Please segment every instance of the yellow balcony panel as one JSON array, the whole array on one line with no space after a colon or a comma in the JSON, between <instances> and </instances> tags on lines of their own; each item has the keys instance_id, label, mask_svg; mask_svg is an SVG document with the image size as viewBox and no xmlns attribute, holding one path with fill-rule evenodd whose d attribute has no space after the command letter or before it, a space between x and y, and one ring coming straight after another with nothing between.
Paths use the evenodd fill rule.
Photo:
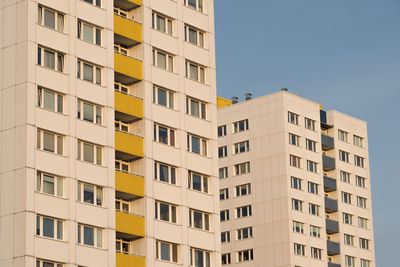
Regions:
<instances>
[{"instance_id":1,"label":"yellow balcony panel","mask_svg":"<svg viewBox=\"0 0 400 267\"><path fill-rule=\"evenodd\" d=\"M129 84L137 82L143 79L143 66L142 62L138 60L118 53L114 53L114 62L115 80L121 82Z\"/></svg>"},{"instance_id":2,"label":"yellow balcony panel","mask_svg":"<svg viewBox=\"0 0 400 267\"><path fill-rule=\"evenodd\" d=\"M143 117L143 99L138 98L134 96L129 95L119 92L115 91L115 111L119 112L120 113L126 114L124 120L124 121L129 122L144 118ZM123 114L118 114L121 115Z\"/></svg>"},{"instance_id":3,"label":"yellow balcony panel","mask_svg":"<svg viewBox=\"0 0 400 267\"><path fill-rule=\"evenodd\" d=\"M117 211L116 212L116 232L117 230L119 236L126 239L131 240L137 239L145 236L145 221L144 217L137 215L125 213Z\"/></svg>"},{"instance_id":4,"label":"yellow balcony panel","mask_svg":"<svg viewBox=\"0 0 400 267\"><path fill-rule=\"evenodd\" d=\"M125 45L129 47L133 45L135 45L142 42L142 24L139 23L134 21L127 18L122 17L118 15L114 14L114 33L118 35L126 38L131 40L131 42L126 44L122 43Z\"/></svg>"},{"instance_id":5,"label":"yellow balcony panel","mask_svg":"<svg viewBox=\"0 0 400 267\"><path fill-rule=\"evenodd\" d=\"M135 136L124 132L116 131L115 134L115 142L116 158L119 158L123 160L130 161L138 158L142 158L144 155L144 142L142 137Z\"/></svg>"},{"instance_id":6,"label":"yellow balcony panel","mask_svg":"<svg viewBox=\"0 0 400 267\"><path fill-rule=\"evenodd\" d=\"M138 267L145 267L145 257L128 254L125 254L117 252L116 255L116 267L133 267L131 266Z\"/></svg>"},{"instance_id":7,"label":"yellow balcony panel","mask_svg":"<svg viewBox=\"0 0 400 267\"><path fill-rule=\"evenodd\" d=\"M131 200L141 197L144 197L144 178L140 176L124 172L119 171L115 171L115 189L124 199Z\"/></svg>"}]
</instances>

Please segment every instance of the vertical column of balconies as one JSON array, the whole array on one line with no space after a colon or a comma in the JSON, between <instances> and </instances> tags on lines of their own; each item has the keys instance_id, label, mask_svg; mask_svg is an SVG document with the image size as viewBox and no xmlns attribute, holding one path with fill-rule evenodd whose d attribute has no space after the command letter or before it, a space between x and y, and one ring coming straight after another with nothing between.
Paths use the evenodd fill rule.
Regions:
<instances>
[{"instance_id":1,"label":"vertical column of balconies","mask_svg":"<svg viewBox=\"0 0 400 267\"><path fill-rule=\"evenodd\" d=\"M142 0L114 0L114 59L115 101L115 167L116 229L116 267L131 266L145 266L145 258L138 250L139 244L145 235L145 221L143 208L144 186L144 159L143 101L141 92L143 75L143 68L141 58L142 33L141 14Z\"/></svg>"},{"instance_id":2,"label":"vertical column of balconies","mask_svg":"<svg viewBox=\"0 0 400 267\"><path fill-rule=\"evenodd\" d=\"M340 244L338 214L338 203L337 184L336 179L332 178L330 173L336 169L336 164L334 155L332 155L334 147L334 138L328 135L329 129L333 127L327 124L326 115L325 111L321 111L321 144L323 153L322 158L324 177L325 206L326 220L327 248L327 252L329 260L328 265L330 267L337 267L341 265L337 263L335 256L340 254Z\"/></svg>"}]
</instances>

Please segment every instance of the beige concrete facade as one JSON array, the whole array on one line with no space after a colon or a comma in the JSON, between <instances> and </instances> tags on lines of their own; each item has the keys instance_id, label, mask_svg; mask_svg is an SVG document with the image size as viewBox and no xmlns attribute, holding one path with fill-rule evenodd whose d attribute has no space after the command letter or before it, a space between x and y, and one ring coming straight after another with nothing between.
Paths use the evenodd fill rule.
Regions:
<instances>
[{"instance_id":1,"label":"beige concrete facade","mask_svg":"<svg viewBox=\"0 0 400 267\"><path fill-rule=\"evenodd\" d=\"M221 201L222 264L240 266L331 266L375 266L368 151L367 123L335 111L323 112L318 104L287 92L279 92L273 94L224 107L218 109L218 134ZM339 159L339 151L347 151L349 162L344 162ZM346 131L348 138L346 142L338 139L338 130ZM350 174L350 183L342 181L340 171L344 171ZM363 167L355 166L355 156L363 157ZM362 137L362 147L355 146L354 136ZM347 194L342 201L342 192L351 194L351 203L345 203ZM359 217L367 220L367 227L361 227L364 223L359 222ZM344 213L352 215L352 224L348 224L348 216L344 217ZM363 178L364 184L355 182L357 176ZM363 239L368 240L368 248L360 248L366 243ZM357 203L358 196L366 199L365 207L361 198ZM240 208L251 205L251 216L248 208ZM225 216L229 210L229 221Z\"/></svg>"}]
</instances>

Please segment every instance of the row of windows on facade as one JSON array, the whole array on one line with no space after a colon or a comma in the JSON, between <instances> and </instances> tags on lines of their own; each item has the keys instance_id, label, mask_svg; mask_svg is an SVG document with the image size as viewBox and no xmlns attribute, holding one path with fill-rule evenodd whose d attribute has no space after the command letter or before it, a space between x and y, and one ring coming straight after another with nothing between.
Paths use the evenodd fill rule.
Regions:
<instances>
[{"instance_id":1,"label":"row of windows on facade","mask_svg":"<svg viewBox=\"0 0 400 267\"><path fill-rule=\"evenodd\" d=\"M350 163L350 153L342 150L339 150L339 160L348 163ZM356 155L354 155L354 165L359 167L364 168L365 166L365 159L363 157Z\"/></svg>"},{"instance_id":2,"label":"row of windows on facade","mask_svg":"<svg viewBox=\"0 0 400 267\"><path fill-rule=\"evenodd\" d=\"M307 150L315 152L317 151L316 148L316 146L317 142L307 138L305 140L305 146ZM289 144L300 147L300 136L290 133L289 134Z\"/></svg>"},{"instance_id":3,"label":"row of windows on facade","mask_svg":"<svg viewBox=\"0 0 400 267\"><path fill-rule=\"evenodd\" d=\"M348 255L345 255L345 266L348 267L355 267L356 265L356 257ZM369 260L360 258L359 260L360 264L359 266L362 267L370 267L371 265L371 261Z\"/></svg>"},{"instance_id":4,"label":"row of windows on facade","mask_svg":"<svg viewBox=\"0 0 400 267\"><path fill-rule=\"evenodd\" d=\"M232 133L237 133L248 130L249 128L249 123L248 119L243 120L237 121L232 123ZM218 137L222 137L227 135L227 126L225 125L221 125L220 127L219 125L217 129Z\"/></svg>"},{"instance_id":5,"label":"row of windows on facade","mask_svg":"<svg viewBox=\"0 0 400 267\"><path fill-rule=\"evenodd\" d=\"M231 153L235 155L236 154L247 152L249 151L249 140L244 141L240 142L239 142L232 145L232 151ZM228 156L228 146L223 146L218 148L218 156L219 158L223 158Z\"/></svg>"},{"instance_id":6,"label":"row of windows on facade","mask_svg":"<svg viewBox=\"0 0 400 267\"><path fill-rule=\"evenodd\" d=\"M358 175L354 175L356 176L354 177L356 186L364 188L368 187L367 186L367 179ZM347 183L351 184L352 182L352 174L344 171L340 171L340 177L341 181Z\"/></svg>"},{"instance_id":7,"label":"row of windows on facade","mask_svg":"<svg viewBox=\"0 0 400 267\"><path fill-rule=\"evenodd\" d=\"M301 165L302 159L303 158L293 155L289 155L289 160L290 166L298 168L301 168L302 164ZM316 173L318 172L317 165L318 167L318 163L315 162L310 160L306 160L307 166L307 171L311 172Z\"/></svg>"},{"instance_id":8,"label":"row of windows on facade","mask_svg":"<svg viewBox=\"0 0 400 267\"><path fill-rule=\"evenodd\" d=\"M236 263L239 263L251 261L254 259L254 254L253 249L248 249L244 250L238 251L235 253L236 257ZM232 262L231 253L225 253L221 255L221 259L222 265L224 265L231 264Z\"/></svg>"},{"instance_id":9,"label":"row of windows on facade","mask_svg":"<svg viewBox=\"0 0 400 267\"><path fill-rule=\"evenodd\" d=\"M246 206L236 207L235 210L235 218L238 219L248 217L253 215L252 209L252 205L244 205ZM228 209L229 210L224 210L220 211L220 221L222 222L231 220L230 219L230 210Z\"/></svg>"},{"instance_id":10,"label":"row of windows on facade","mask_svg":"<svg viewBox=\"0 0 400 267\"><path fill-rule=\"evenodd\" d=\"M347 132L339 129L338 132L338 138L341 142L342 141L346 143L349 143L349 139L350 133ZM353 134L353 145L357 146L358 147L363 148L364 146L364 138Z\"/></svg>"},{"instance_id":11,"label":"row of windows on facade","mask_svg":"<svg viewBox=\"0 0 400 267\"><path fill-rule=\"evenodd\" d=\"M293 221L293 232L304 234L305 232L305 223L298 221ZM314 225L310 225L309 228L310 232L310 236L315 237L321 237L321 227ZM359 218L358 223L359 228L365 229L369 229L367 227L368 221L366 218L358 217ZM346 238L350 235L345 234L345 240L345 244L353 245L354 245L354 239L351 240L351 244L346 240ZM364 240L366 239L362 238L360 238ZM369 245L368 248L369 250Z\"/></svg>"},{"instance_id":12,"label":"row of windows on facade","mask_svg":"<svg viewBox=\"0 0 400 267\"><path fill-rule=\"evenodd\" d=\"M234 165L232 171L234 176L242 175L245 174L250 173L250 162L242 162L244 163L239 163ZM229 178L228 167L222 167L220 168L219 169L219 178Z\"/></svg>"}]
</instances>

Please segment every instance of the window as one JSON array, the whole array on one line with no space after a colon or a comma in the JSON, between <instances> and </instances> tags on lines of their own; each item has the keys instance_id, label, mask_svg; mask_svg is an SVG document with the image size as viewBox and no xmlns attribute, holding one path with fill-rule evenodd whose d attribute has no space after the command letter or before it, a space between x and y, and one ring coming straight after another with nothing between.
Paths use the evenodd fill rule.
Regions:
<instances>
[{"instance_id":1,"label":"window","mask_svg":"<svg viewBox=\"0 0 400 267\"><path fill-rule=\"evenodd\" d=\"M349 160L349 153L341 150L339 150L339 160L344 161L342 162L347 162L348 164Z\"/></svg>"},{"instance_id":2,"label":"window","mask_svg":"<svg viewBox=\"0 0 400 267\"><path fill-rule=\"evenodd\" d=\"M300 168L300 166L301 158L293 155L290 155L290 166L291 166L295 167Z\"/></svg>"},{"instance_id":3,"label":"window","mask_svg":"<svg viewBox=\"0 0 400 267\"><path fill-rule=\"evenodd\" d=\"M62 240L63 240L63 231L64 233L63 226L64 222L65 221L57 219L38 215L36 217L36 235L55 239Z\"/></svg>"},{"instance_id":4,"label":"window","mask_svg":"<svg viewBox=\"0 0 400 267\"><path fill-rule=\"evenodd\" d=\"M297 211L301 211L302 213L303 209L303 201L296 199L292 199L292 209Z\"/></svg>"},{"instance_id":5,"label":"window","mask_svg":"<svg viewBox=\"0 0 400 267\"><path fill-rule=\"evenodd\" d=\"M300 144L300 137L297 135L290 133L289 134L289 144L297 146L301 145Z\"/></svg>"},{"instance_id":6,"label":"window","mask_svg":"<svg viewBox=\"0 0 400 267\"><path fill-rule=\"evenodd\" d=\"M37 64L41 66L43 66L50 69L56 70L59 72L63 72L64 70L64 54L60 52L46 48L39 46L38 47L38 51Z\"/></svg>"},{"instance_id":7,"label":"window","mask_svg":"<svg viewBox=\"0 0 400 267\"><path fill-rule=\"evenodd\" d=\"M165 261L177 263L178 261L178 245L173 243L166 242L157 240L156 243L156 259L162 260Z\"/></svg>"},{"instance_id":8,"label":"window","mask_svg":"<svg viewBox=\"0 0 400 267\"><path fill-rule=\"evenodd\" d=\"M358 223L359 227L364 229L368 229L368 219L360 217L358 217Z\"/></svg>"},{"instance_id":9,"label":"window","mask_svg":"<svg viewBox=\"0 0 400 267\"><path fill-rule=\"evenodd\" d=\"M304 223L299 222L297 221L293 221L293 231L297 233L302 233L303 235L304 231Z\"/></svg>"},{"instance_id":10,"label":"window","mask_svg":"<svg viewBox=\"0 0 400 267\"><path fill-rule=\"evenodd\" d=\"M353 215L347 213L343 213L343 223L346 224L352 225L353 223Z\"/></svg>"},{"instance_id":11,"label":"window","mask_svg":"<svg viewBox=\"0 0 400 267\"><path fill-rule=\"evenodd\" d=\"M84 141L78 140L78 154L77 159L92 163L99 165L103 165L103 147L93 144L88 143Z\"/></svg>"},{"instance_id":12,"label":"window","mask_svg":"<svg viewBox=\"0 0 400 267\"><path fill-rule=\"evenodd\" d=\"M101 76L102 72L102 67L93 64L79 59L77 61L77 78L100 85L102 84L102 80Z\"/></svg>"},{"instance_id":13,"label":"window","mask_svg":"<svg viewBox=\"0 0 400 267\"><path fill-rule=\"evenodd\" d=\"M315 120L309 119L310 118L305 118L305 128L309 129L310 130L315 131Z\"/></svg>"},{"instance_id":14,"label":"window","mask_svg":"<svg viewBox=\"0 0 400 267\"><path fill-rule=\"evenodd\" d=\"M253 249L246 249L248 250L244 250L237 252L237 261L238 263L243 262L249 261L253 260Z\"/></svg>"},{"instance_id":15,"label":"window","mask_svg":"<svg viewBox=\"0 0 400 267\"><path fill-rule=\"evenodd\" d=\"M222 210L224 211L220 211L220 220L221 222L225 221L229 221L230 219L229 210Z\"/></svg>"},{"instance_id":16,"label":"window","mask_svg":"<svg viewBox=\"0 0 400 267\"><path fill-rule=\"evenodd\" d=\"M243 162L245 163L241 163L234 165L235 173L235 175L240 175L245 174L250 172L250 162Z\"/></svg>"},{"instance_id":17,"label":"window","mask_svg":"<svg viewBox=\"0 0 400 267\"><path fill-rule=\"evenodd\" d=\"M37 104L38 107L40 107L60 113L63 113L63 110L64 102L63 100L65 95L57 93L54 91L42 88L43 87L38 87Z\"/></svg>"},{"instance_id":18,"label":"window","mask_svg":"<svg viewBox=\"0 0 400 267\"><path fill-rule=\"evenodd\" d=\"M209 251L202 250L190 247L190 266L201 267L210 267L211 265L211 256Z\"/></svg>"},{"instance_id":19,"label":"window","mask_svg":"<svg viewBox=\"0 0 400 267\"><path fill-rule=\"evenodd\" d=\"M38 129L37 132L37 147L38 149L57 154L62 155L63 155L63 147L64 137L60 135L40 129Z\"/></svg>"},{"instance_id":20,"label":"window","mask_svg":"<svg viewBox=\"0 0 400 267\"><path fill-rule=\"evenodd\" d=\"M346 255L345 256L345 266L348 267L355 267L355 257L350 256Z\"/></svg>"},{"instance_id":21,"label":"window","mask_svg":"<svg viewBox=\"0 0 400 267\"><path fill-rule=\"evenodd\" d=\"M154 141L165 144L171 146L175 146L175 130L162 125L154 124L154 137L153 141Z\"/></svg>"},{"instance_id":22,"label":"window","mask_svg":"<svg viewBox=\"0 0 400 267\"><path fill-rule=\"evenodd\" d=\"M174 92L171 91L157 86L153 86L153 103L166 107L173 109L174 107Z\"/></svg>"},{"instance_id":23,"label":"window","mask_svg":"<svg viewBox=\"0 0 400 267\"><path fill-rule=\"evenodd\" d=\"M130 213L130 202L125 200L116 198L115 201L115 207L116 211L127 213Z\"/></svg>"},{"instance_id":24,"label":"window","mask_svg":"<svg viewBox=\"0 0 400 267\"><path fill-rule=\"evenodd\" d=\"M185 77L198 82L205 84L205 67L201 66L197 64L186 60L185 63Z\"/></svg>"},{"instance_id":25,"label":"window","mask_svg":"<svg viewBox=\"0 0 400 267\"><path fill-rule=\"evenodd\" d=\"M64 267L64 264L60 263L51 262L47 260L37 259L36 262L36 267Z\"/></svg>"},{"instance_id":26,"label":"window","mask_svg":"<svg viewBox=\"0 0 400 267\"><path fill-rule=\"evenodd\" d=\"M124 55L129 56L129 52L128 47L121 44L118 44L114 43L114 52ZM126 91L125 93L127 93Z\"/></svg>"},{"instance_id":27,"label":"window","mask_svg":"<svg viewBox=\"0 0 400 267\"><path fill-rule=\"evenodd\" d=\"M129 123L117 120L116 119L114 123L115 127L115 130L117 131L126 132L124 133L129 133Z\"/></svg>"},{"instance_id":28,"label":"window","mask_svg":"<svg viewBox=\"0 0 400 267\"><path fill-rule=\"evenodd\" d=\"M350 173L342 171L340 171L341 182L342 181L348 183L350 183Z\"/></svg>"},{"instance_id":29,"label":"window","mask_svg":"<svg viewBox=\"0 0 400 267\"><path fill-rule=\"evenodd\" d=\"M228 176L228 168L226 167L221 167L223 168L219 168L219 178L227 178Z\"/></svg>"},{"instance_id":30,"label":"window","mask_svg":"<svg viewBox=\"0 0 400 267\"><path fill-rule=\"evenodd\" d=\"M86 22L79 20L78 19L77 30L77 38L100 46L101 44L101 35L102 29Z\"/></svg>"},{"instance_id":31,"label":"window","mask_svg":"<svg viewBox=\"0 0 400 267\"><path fill-rule=\"evenodd\" d=\"M227 134L226 125L221 125L223 126L218 126L218 137L226 136Z\"/></svg>"},{"instance_id":32,"label":"window","mask_svg":"<svg viewBox=\"0 0 400 267\"><path fill-rule=\"evenodd\" d=\"M295 189L302 190L302 180L299 178L291 176L291 187Z\"/></svg>"},{"instance_id":33,"label":"window","mask_svg":"<svg viewBox=\"0 0 400 267\"><path fill-rule=\"evenodd\" d=\"M346 192L342 192L342 202L344 203L351 204L351 196L352 196L351 194Z\"/></svg>"},{"instance_id":34,"label":"window","mask_svg":"<svg viewBox=\"0 0 400 267\"><path fill-rule=\"evenodd\" d=\"M77 200L80 202L88 203L93 205L102 206L103 202L103 188L98 186L93 185L84 183L82 182L78 182L77 193Z\"/></svg>"},{"instance_id":35,"label":"window","mask_svg":"<svg viewBox=\"0 0 400 267\"><path fill-rule=\"evenodd\" d=\"M160 14L153 12L152 15L152 28L167 34L169 35L173 35L173 23L172 19Z\"/></svg>"},{"instance_id":36,"label":"window","mask_svg":"<svg viewBox=\"0 0 400 267\"><path fill-rule=\"evenodd\" d=\"M222 261L222 265L231 264L231 254L229 253L224 253L226 254L222 254L221 257Z\"/></svg>"},{"instance_id":37,"label":"window","mask_svg":"<svg viewBox=\"0 0 400 267\"><path fill-rule=\"evenodd\" d=\"M94 246L100 248L104 247L103 246L103 239L102 241L103 230L100 228L90 226L81 224L78 224L78 243L90 246Z\"/></svg>"},{"instance_id":38,"label":"window","mask_svg":"<svg viewBox=\"0 0 400 267\"><path fill-rule=\"evenodd\" d=\"M190 171L188 171L188 188L191 189L202 192L207 193L209 192L208 183L209 185L209 177L202 174L197 173Z\"/></svg>"},{"instance_id":39,"label":"window","mask_svg":"<svg viewBox=\"0 0 400 267\"><path fill-rule=\"evenodd\" d=\"M204 48L204 40L205 32L197 29L191 26L187 25L184 26L185 36L185 41L201 47Z\"/></svg>"},{"instance_id":40,"label":"window","mask_svg":"<svg viewBox=\"0 0 400 267\"><path fill-rule=\"evenodd\" d=\"M63 178L55 176L54 175L37 171L36 186L36 191L42 193L56 196L61 197L63 197Z\"/></svg>"},{"instance_id":41,"label":"window","mask_svg":"<svg viewBox=\"0 0 400 267\"><path fill-rule=\"evenodd\" d=\"M117 238L116 241L116 252L120 253L129 254L130 252L130 242L128 240L120 239Z\"/></svg>"},{"instance_id":42,"label":"window","mask_svg":"<svg viewBox=\"0 0 400 267\"><path fill-rule=\"evenodd\" d=\"M361 259L360 260L361 267L370 267L370 261L369 260Z\"/></svg>"},{"instance_id":43,"label":"window","mask_svg":"<svg viewBox=\"0 0 400 267\"><path fill-rule=\"evenodd\" d=\"M234 145L234 154L237 154L249 151L249 140L247 140L242 142L236 143Z\"/></svg>"},{"instance_id":44,"label":"window","mask_svg":"<svg viewBox=\"0 0 400 267\"><path fill-rule=\"evenodd\" d=\"M364 168L364 158L363 158L359 156L355 155L354 158L355 165L359 167Z\"/></svg>"},{"instance_id":45,"label":"window","mask_svg":"<svg viewBox=\"0 0 400 267\"><path fill-rule=\"evenodd\" d=\"M115 6L113 10L114 14L115 14L127 19L135 21L134 20L134 16L128 17L128 13L129 11L125 9L116 7Z\"/></svg>"},{"instance_id":46,"label":"window","mask_svg":"<svg viewBox=\"0 0 400 267\"><path fill-rule=\"evenodd\" d=\"M83 0L83 1L94 5L98 7L101 7L101 0Z\"/></svg>"},{"instance_id":47,"label":"window","mask_svg":"<svg viewBox=\"0 0 400 267\"><path fill-rule=\"evenodd\" d=\"M248 119L243 120L239 121L233 123L233 129L234 133L236 133L244 131L249 129L249 124Z\"/></svg>"},{"instance_id":48,"label":"window","mask_svg":"<svg viewBox=\"0 0 400 267\"><path fill-rule=\"evenodd\" d=\"M78 100L77 103L77 118L86 121L94 123L100 125L102 124L102 107L82 100Z\"/></svg>"},{"instance_id":49,"label":"window","mask_svg":"<svg viewBox=\"0 0 400 267\"><path fill-rule=\"evenodd\" d=\"M316 142L312 140L308 139L306 139L306 148L307 150L315 152L316 150Z\"/></svg>"},{"instance_id":50,"label":"window","mask_svg":"<svg viewBox=\"0 0 400 267\"><path fill-rule=\"evenodd\" d=\"M206 119L206 112L207 114L206 105L208 105L204 102L191 98L187 97L186 100L186 113L193 116L203 119Z\"/></svg>"},{"instance_id":51,"label":"window","mask_svg":"<svg viewBox=\"0 0 400 267\"><path fill-rule=\"evenodd\" d=\"M311 193L319 195L318 194L318 184L310 182L308 182L308 192Z\"/></svg>"},{"instance_id":52,"label":"window","mask_svg":"<svg viewBox=\"0 0 400 267\"><path fill-rule=\"evenodd\" d=\"M42 25L55 30L62 32L64 31L64 14L61 13L40 5L38 5L38 24Z\"/></svg>"},{"instance_id":53,"label":"window","mask_svg":"<svg viewBox=\"0 0 400 267\"><path fill-rule=\"evenodd\" d=\"M156 219L172 223L177 223L177 207L174 205L157 201L155 201L155 219Z\"/></svg>"},{"instance_id":54,"label":"window","mask_svg":"<svg viewBox=\"0 0 400 267\"><path fill-rule=\"evenodd\" d=\"M299 115L291 112L288 112L288 122L294 124L299 125Z\"/></svg>"},{"instance_id":55,"label":"window","mask_svg":"<svg viewBox=\"0 0 400 267\"><path fill-rule=\"evenodd\" d=\"M156 49L153 49L153 65L165 70L172 72L173 72L174 66L173 68L174 62L174 56L171 54L166 53Z\"/></svg>"},{"instance_id":56,"label":"window","mask_svg":"<svg viewBox=\"0 0 400 267\"><path fill-rule=\"evenodd\" d=\"M356 185L360 187L365 188L366 186L366 178L361 177L359 176L354 177L356 178Z\"/></svg>"},{"instance_id":57,"label":"window","mask_svg":"<svg viewBox=\"0 0 400 267\"><path fill-rule=\"evenodd\" d=\"M252 184L248 183L246 184L235 186L236 196L237 197L243 196L251 194L251 185Z\"/></svg>"},{"instance_id":58,"label":"window","mask_svg":"<svg viewBox=\"0 0 400 267\"><path fill-rule=\"evenodd\" d=\"M158 162L154 162L154 179L159 181L171 184L176 184L176 176L177 170L176 172L176 167L162 163Z\"/></svg>"},{"instance_id":59,"label":"window","mask_svg":"<svg viewBox=\"0 0 400 267\"><path fill-rule=\"evenodd\" d=\"M307 160L307 170L314 173L317 173L317 163L309 160Z\"/></svg>"},{"instance_id":60,"label":"window","mask_svg":"<svg viewBox=\"0 0 400 267\"><path fill-rule=\"evenodd\" d=\"M359 241L360 248L365 249L367 249L368 251L369 247L369 240L367 239L361 238L360 236Z\"/></svg>"},{"instance_id":61,"label":"window","mask_svg":"<svg viewBox=\"0 0 400 267\"><path fill-rule=\"evenodd\" d=\"M218 157L221 158L227 157L227 146L221 146L223 147L219 147L218 150Z\"/></svg>"},{"instance_id":62,"label":"window","mask_svg":"<svg viewBox=\"0 0 400 267\"><path fill-rule=\"evenodd\" d=\"M359 136L354 135L353 137L353 141L354 145L358 147L363 148L363 138Z\"/></svg>"},{"instance_id":63,"label":"window","mask_svg":"<svg viewBox=\"0 0 400 267\"><path fill-rule=\"evenodd\" d=\"M344 244L352 246L354 246L354 236L348 234L344 234Z\"/></svg>"},{"instance_id":64,"label":"window","mask_svg":"<svg viewBox=\"0 0 400 267\"><path fill-rule=\"evenodd\" d=\"M309 213L313 215L319 216L319 214L320 206L315 204L309 203Z\"/></svg>"},{"instance_id":65,"label":"window","mask_svg":"<svg viewBox=\"0 0 400 267\"><path fill-rule=\"evenodd\" d=\"M195 10L200 12L204 12L203 7L203 0L184 0L184 5Z\"/></svg>"},{"instance_id":66,"label":"window","mask_svg":"<svg viewBox=\"0 0 400 267\"><path fill-rule=\"evenodd\" d=\"M122 92L120 93L128 94L129 90L129 85L121 82L114 82L114 87L115 91Z\"/></svg>"},{"instance_id":67,"label":"window","mask_svg":"<svg viewBox=\"0 0 400 267\"><path fill-rule=\"evenodd\" d=\"M338 130L338 138L339 140L344 142L348 142L348 132L346 132L342 130Z\"/></svg>"},{"instance_id":68,"label":"window","mask_svg":"<svg viewBox=\"0 0 400 267\"><path fill-rule=\"evenodd\" d=\"M321 228L317 226L311 225L310 226L310 236L317 237L319 238L321 236L320 234Z\"/></svg>"},{"instance_id":69,"label":"window","mask_svg":"<svg viewBox=\"0 0 400 267\"><path fill-rule=\"evenodd\" d=\"M296 255L305 256L305 246L301 244L295 243L294 244L294 254Z\"/></svg>"},{"instance_id":70,"label":"window","mask_svg":"<svg viewBox=\"0 0 400 267\"><path fill-rule=\"evenodd\" d=\"M357 196L357 206L362 208L366 208L366 205L367 199L363 197Z\"/></svg>"},{"instance_id":71,"label":"window","mask_svg":"<svg viewBox=\"0 0 400 267\"><path fill-rule=\"evenodd\" d=\"M223 188L225 189L221 189L220 192L220 200L224 200L229 199L229 189L227 188Z\"/></svg>"},{"instance_id":72,"label":"window","mask_svg":"<svg viewBox=\"0 0 400 267\"><path fill-rule=\"evenodd\" d=\"M236 218L241 218L245 217L252 216L252 207L251 205L247 205L245 206L244 206L236 208Z\"/></svg>"},{"instance_id":73,"label":"window","mask_svg":"<svg viewBox=\"0 0 400 267\"><path fill-rule=\"evenodd\" d=\"M321 253L322 255L322 250L318 248L312 247L311 248L311 258L317 259L321 259L322 258Z\"/></svg>"},{"instance_id":74,"label":"window","mask_svg":"<svg viewBox=\"0 0 400 267\"><path fill-rule=\"evenodd\" d=\"M221 243L229 243L230 241L230 232L228 231L224 232L222 232L221 235Z\"/></svg>"},{"instance_id":75,"label":"window","mask_svg":"<svg viewBox=\"0 0 400 267\"><path fill-rule=\"evenodd\" d=\"M192 135L193 134L187 134L187 151L188 151L205 156L207 156L207 139Z\"/></svg>"},{"instance_id":76,"label":"window","mask_svg":"<svg viewBox=\"0 0 400 267\"><path fill-rule=\"evenodd\" d=\"M248 239L253 237L253 231L252 227L245 227L247 228L242 228L237 230L237 240L239 240Z\"/></svg>"},{"instance_id":77,"label":"window","mask_svg":"<svg viewBox=\"0 0 400 267\"><path fill-rule=\"evenodd\" d=\"M190 209L189 212L189 226L195 228L204 230L209 231L210 229L210 215L201 211Z\"/></svg>"}]
</instances>

